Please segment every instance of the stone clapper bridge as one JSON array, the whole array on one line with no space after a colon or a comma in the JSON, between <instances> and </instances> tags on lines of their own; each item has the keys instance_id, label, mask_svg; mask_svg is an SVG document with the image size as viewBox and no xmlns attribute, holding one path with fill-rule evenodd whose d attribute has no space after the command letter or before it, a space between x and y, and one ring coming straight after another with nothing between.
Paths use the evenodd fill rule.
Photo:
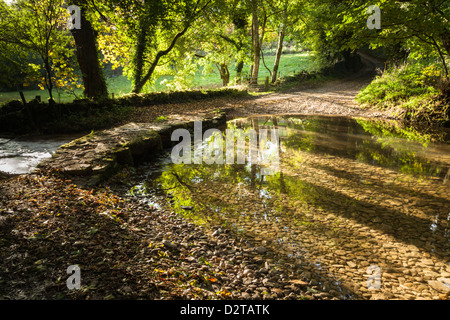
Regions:
<instances>
[{"instance_id":1,"label":"stone clapper bridge","mask_svg":"<svg viewBox=\"0 0 450 320\"><path fill-rule=\"evenodd\" d=\"M97 185L120 170L125 166L135 166L140 163L154 159L164 150L178 143L171 141L171 134L175 129L183 128L193 132L195 121L202 121L202 131L212 128L217 128L226 124L225 111L219 110L205 114L200 113L194 116L169 115L165 121L146 123L129 123L122 126L91 133L61 146L55 152L51 158L45 160L38 165L36 171L58 171L76 180L78 184L89 186Z\"/></svg>"}]
</instances>

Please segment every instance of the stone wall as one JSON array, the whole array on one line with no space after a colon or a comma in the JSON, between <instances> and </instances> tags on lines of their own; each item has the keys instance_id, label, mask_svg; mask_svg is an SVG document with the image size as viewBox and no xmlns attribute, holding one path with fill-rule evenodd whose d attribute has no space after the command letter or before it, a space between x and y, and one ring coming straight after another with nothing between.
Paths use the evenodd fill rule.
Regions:
<instances>
[{"instance_id":1,"label":"stone wall","mask_svg":"<svg viewBox=\"0 0 450 320\"><path fill-rule=\"evenodd\" d=\"M193 131L195 121L202 121L202 129L217 128L226 124L225 112L219 111L209 114L199 114L194 117L175 115L168 116L166 121L151 123L131 123L118 127L91 133L62 146L48 159L39 164L37 170L44 171L59 171L76 180L81 184L92 185L98 184L125 166L135 166L145 161L150 161L160 154L163 150L172 146L171 135L175 129L184 128Z\"/></svg>"}]
</instances>

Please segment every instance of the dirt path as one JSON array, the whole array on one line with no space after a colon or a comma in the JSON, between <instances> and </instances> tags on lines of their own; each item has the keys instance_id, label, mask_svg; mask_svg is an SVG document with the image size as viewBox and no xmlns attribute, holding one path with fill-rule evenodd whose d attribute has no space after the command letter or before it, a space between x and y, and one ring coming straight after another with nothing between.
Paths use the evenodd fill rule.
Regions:
<instances>
[{"instance_id":1,"label":"dirt path","mask_svg":"<svg viewBox=\"0 0 450 320\"><path fill-rule=\"evenodd\" d=\"M190 102L157 105L137 109L125 122L150 122L162 115L178 114L195 115L217 109L226 109L228 119L259 114L305 114L328 115L356 116L386 118L392 118L391 114L386 111L364 109L355 102L354 98L360 90L369 84L373 76L373 72L368 69L347 78L329 81L308 88L300 85L284 92L279 92L249 97L227 97L210 100Z\"/></svg>"},{"instance_id":2,"label":"dirt path","mask_svg":"<svg viewBox=\"0 0 450 320\"><path fill-rule=\"evenodd\" d=\"M266 95L244 102L230 111L229 116L234 117L245 116L253 114L307 114L330 115L376 117L391 118L390 112L362 108L354 100L359 91L370 83L371 78L366 70L360 74L344 79L329 81L313 88L305 89L296 88L284 93L275 93Z\"/></svg>"}]
</instances>

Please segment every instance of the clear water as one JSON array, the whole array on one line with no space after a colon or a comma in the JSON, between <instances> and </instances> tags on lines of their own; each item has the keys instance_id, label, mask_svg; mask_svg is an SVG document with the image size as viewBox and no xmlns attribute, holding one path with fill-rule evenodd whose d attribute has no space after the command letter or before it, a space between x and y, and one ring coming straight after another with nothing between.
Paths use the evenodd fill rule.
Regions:
<instances>
[{"instance_id":1,"label":"clear water","mask_svg":"<svg viewBox=\"0 0 450 320\"><path fill-rule=\"evenodd\" d=\"M166 195L167 205L177 213L200 224L226 226L241 234L256 246L264 246L277 256L277 261L295 265L321 284L332 287L340 298L352 296L369 296L374 293L382 293L389 297L402 297L405 293L415 298L435 298L437 293L428 287L428 281L448 277L450 256L449 227L450 221L450 146L447 141L448 131L434 132L433 136L402 127L399 123L357 118L311 116L307 117L279 116L239 119L228 123L228 127L261 129L277 127L280 131L280 169L275 175L261 175L261 167L256 164L229 165L173 164L167 157L134 188L130 192L137 192L142 196L142 191ZM367 281L370 277L371 266L375 266L382 276L381 287L373 292Z\"/></svg>"},{"instance_id":2,"label":"clear water","mask_svg":"<svg viewBox=\"0 0 450 320\"><path fill-rule=\"evenodd\" d=\"M32 138L12 139L0 138L0 171L12 174L24 174L33 171L40 162L47 158L50 158L57 148L66 143L69 142L78 137L70 136L60 136L58 137L48 137Z\"/></svg>"}]
</instances>

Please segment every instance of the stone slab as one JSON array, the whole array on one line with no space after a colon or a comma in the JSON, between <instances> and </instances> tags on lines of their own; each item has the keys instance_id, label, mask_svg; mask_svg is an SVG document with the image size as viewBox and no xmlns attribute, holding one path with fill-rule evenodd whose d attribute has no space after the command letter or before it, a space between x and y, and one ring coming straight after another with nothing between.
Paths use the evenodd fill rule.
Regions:
<instances>
[{"instance_id":1,"label":"stone slab","mask_svg":"<svg viewBox=\"0 0 450 320\"><path fill-rule=\"evenodd\" d=\"M151 161L165 149L170 147L173 143L170 138L172 133L175 129L182 128L193 131L195 121L201 121L203 130L223 125L227 122L225 115L221 110L213 115L207 116L201 114L193 117L177 115L168 116L166 121L149 123L130 123L117 127L92 133L70 142L57 149L53 156L39 164L37 170L59 171L69 176L75 176L88 177L89 184L97 184L116 172L123 166L134 166L144 161Z\"/></svg>"}]
</instances>

